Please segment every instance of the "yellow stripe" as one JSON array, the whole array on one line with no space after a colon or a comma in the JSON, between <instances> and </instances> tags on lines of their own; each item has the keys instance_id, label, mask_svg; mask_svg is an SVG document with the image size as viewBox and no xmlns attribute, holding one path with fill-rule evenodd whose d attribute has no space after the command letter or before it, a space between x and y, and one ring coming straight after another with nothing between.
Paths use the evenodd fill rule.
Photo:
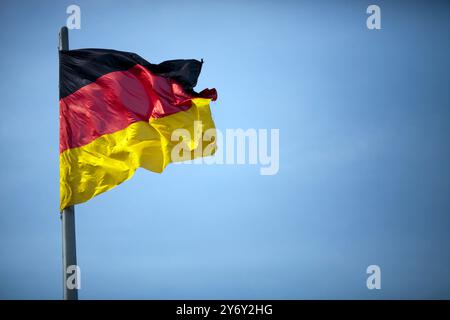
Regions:
<instances>
[{"instance_id":1,"label":"yellow stripe","mask_svg":"<svg viewBox=\"0 0 450 320\"><path fill-rule=\"evenodd\" d=\"M215 128L211 115L209 105L210 99L197 98L192 100L192 106L189 110L176 113L162 118L152 119L148 122L136 122L124 129L111 134L103 135L90 143L81 147L66 150L60 154L60 209L75 204L84 202L99 194L104 192L131 178L138 167L142 167L155 172L161 173L168 164L176 160L171 158L171 153L177 142L171 141L172 132L176 129L181 128L187 130L190 134L191 140L187 142L192 158L203 155L197 153L203 134L206 130ZM202 148L212 144L211 142L202 142ZM194 121L201 121L202 126L194 126Z\"/></svg>"}]
</instances>

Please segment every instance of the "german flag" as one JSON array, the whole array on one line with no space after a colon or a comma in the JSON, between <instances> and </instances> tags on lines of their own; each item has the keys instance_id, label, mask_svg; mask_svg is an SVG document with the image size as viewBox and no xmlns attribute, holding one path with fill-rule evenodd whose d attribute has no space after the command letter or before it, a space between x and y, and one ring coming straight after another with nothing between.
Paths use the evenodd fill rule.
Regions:
<instances>
[{"instance_id":1,"label":"german flag","mask_svg":"<svg viewBox=\"0 0 450 320\"><path fill-rule=\"evenodd\" d=\"M60 209L83 202L118 185L132 176L139 166L160 174L169 163L178 160L171 157L172 151L179 141L172 141L172 133L177 129L184 129L190 134L183 137L191 140L184 142L190 153L190 158L211 155L215 149L215 141L204 144L203 134L208 130L215 130L209 106L210 100L216 100L217 94L215 89L206 89L198 93L194 91L203 61L193 60L176 60L166 61L159 64L151 64L136 54L106 49L83 49L60 51ZM208 154L196 151L205 147L210 145Z\"/></svg>"}]
</instances>

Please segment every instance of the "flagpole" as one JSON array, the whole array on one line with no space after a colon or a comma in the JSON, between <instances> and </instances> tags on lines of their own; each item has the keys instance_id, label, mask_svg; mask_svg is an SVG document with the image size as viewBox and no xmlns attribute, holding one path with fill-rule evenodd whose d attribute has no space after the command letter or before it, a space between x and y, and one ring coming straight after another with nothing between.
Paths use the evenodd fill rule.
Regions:
<instances>
[{"instance_id":1,"label":"flagpole","mask_svg":"<svg viewBox=\"0 0 450 320\"><path fill-rule=\"evenodd\" d=\"M68 288L68 280L73 283L74 272L78 272L78 268L75 268L68 273L68 267L73 266L77 266L76 251L75 219L75 206L70 206L61 211L62 229L62 245L63 267L63 296L64 300L78 300L78 288ZM68 28L65 26L60 29L59 38L59 51L64 50L69 50ZM76 274L76 276L78 280L80 275ZM77 279L75 283L79 283Z\"/></svg>"}]
</instances>

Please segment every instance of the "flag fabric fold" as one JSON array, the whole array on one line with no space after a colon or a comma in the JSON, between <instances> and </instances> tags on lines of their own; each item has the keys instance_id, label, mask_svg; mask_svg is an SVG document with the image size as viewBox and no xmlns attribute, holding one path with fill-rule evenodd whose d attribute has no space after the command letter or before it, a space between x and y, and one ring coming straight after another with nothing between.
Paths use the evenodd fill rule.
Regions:
<instances>
[{"instance_id":1,"label":"flag fabric fold","mask_svg":"<svg viewBox=\"0 0 450 320\"><path fill-rule=\"evenodd\" d=\"M172 133L177 129L184 129L190 133L188 143L192 157L212 155L216 146L205 148L213 151L209 154L195 152L198 147L201 151L205 144L202 138L206 131L215 129L209 106L211 100L217 100L216 89L206 89L198 93L194 91L203 61L193 60L176 60L166 61L159 64L151 64L136 54L106 49L82 49L76 50L60 51L60 209L89 200L93 197L114 187L131 177L139 166L159 174L170 162L179 161L171 157L172 150L179 141L172 141Z\"/></svg>"}]
</instances>

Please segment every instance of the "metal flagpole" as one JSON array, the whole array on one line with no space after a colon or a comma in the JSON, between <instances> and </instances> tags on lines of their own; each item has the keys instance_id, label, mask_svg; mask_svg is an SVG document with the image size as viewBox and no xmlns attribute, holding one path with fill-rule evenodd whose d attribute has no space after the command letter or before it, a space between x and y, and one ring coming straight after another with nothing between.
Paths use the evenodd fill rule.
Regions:
<instances>
[{"instance_id":1,"label":"metal flagpole","mask_svg":"<svg viewBox=\"0 0 450 320\"><path fill-rule=\"evenodd\" d=\"M75 210L74 206L69 206L63 210L61 214L62 226L62 244L63 266L63 284L64 300L78 300L78 291L77 287L73 288L69 284L74 282L74 271L77 278L76 283L77 285L79 278L78 272L76 254L75 216ZM59 50L69 50L68 28L65 26L60 29L59 38ZM67 269L71 266L75 266L69 270Z\"/></svg>"}]
</instances>

